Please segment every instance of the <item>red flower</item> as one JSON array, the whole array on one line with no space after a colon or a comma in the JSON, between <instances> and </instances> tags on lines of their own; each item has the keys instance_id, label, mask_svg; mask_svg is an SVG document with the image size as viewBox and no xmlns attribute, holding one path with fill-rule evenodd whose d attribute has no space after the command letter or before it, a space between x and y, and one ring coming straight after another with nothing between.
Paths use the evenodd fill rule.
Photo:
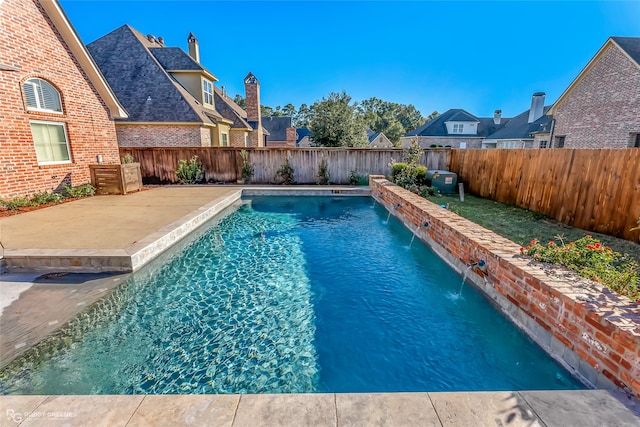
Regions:
<instances>
[{"instance_id":1,"label":"red flower","mask_svg":"<svg viewBox=\"0 0 640 427\"><path fill-rule=\"evenodd\" d=\"M587 235L584 237L589 239L593 237L590 235Z\"/></svg>"},{"instance_id":2,"label":"red flower","mask_svg":"<svg viewBox=\"0 0 640 427\"><path fill-rule=\"evenodd\" d=\"M607 246L606 247L605 246L606 250L611 251L612 250L611 247Z\"/></svg>"},{"instance_id":3,"label":"red flower","mask_svg":"<svg viewBox=\"0 0 640 427\"><path fill-rule=\"evenodd\" d=\"M537 243L537 241L538 240L534 239L532 240L531 240L530 244L533 245Z\"/></svg>"},{"instance_id":4,"label":"red flower","mask_svg":"<svg viewBox=\"0 0 640 427\"><path fill-rule=\"evenodd\" d=\"M590 249L595 249L595 246L593 245L587 245L587 248Z\"/></svg>"},{"instance_id":5,"label":"red flower","mask_svg":"<svg viewBox=\"0 0 640 427\"><path fill-rule=\"evenodd\" d=\"M520 251L521 253L524 252L524 248L522 247L520 247Z\"/></svg>"},{"instance_id":6,"label":"red flower","mask_svg":"<svg viewBox=\"0 0 640 427\"><path fill-rule=\"evenodd\" d=\"M547 244L550 246L554 246L555 244L555 242L553 241L551 241Z\"/></svg>"},{"instance_id":7,"label":"red flower","mask_svg":"<svg viewBox=\"0 0 640 427\"><path fill-rule=\"evenodd\" d=\"M595 248L596 249L600 249L602 247L600 243L596 243Z\"/></svg>"}]
</instances>

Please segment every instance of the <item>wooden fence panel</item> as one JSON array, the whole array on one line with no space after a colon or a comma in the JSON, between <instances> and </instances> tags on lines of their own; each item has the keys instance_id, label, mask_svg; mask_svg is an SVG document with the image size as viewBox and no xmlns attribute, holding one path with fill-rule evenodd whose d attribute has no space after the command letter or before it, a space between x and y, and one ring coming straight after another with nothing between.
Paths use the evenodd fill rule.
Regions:
<instances>
[{"instance_id":1,"label":"wooden fence panel","mask_svg":"<svg viewBox=\"0 0 640 427\"><path fill-rule=\"evenodd\" d=\"M450 152L450 170L458 174L459 178L470 192L486 198L536 211L576 227L604 233L638 242L639 231L631 231L640 216L640 149L562 149L524 150L507 149L503 150L465 150L455 149Z\"/></svg>"},{"instance_id":2,"label":"wooden fence panel","mask_svg":"<svg viewBox=\"0 0 640 427\"><path fill-rule=\"evenodd\" d=\"M362 177L372 174L390 175L389 163L402 161L404 154L402 149L313 148L248 148L249 160L254 167L253 183L262 184L276 183L276 172L288 158L293 169L296 182L302 184L311 184L316 182L319 163L324 155L327 160L331 183L344 184L349 183L351 171ZM205 175L204 180L208 182L222 182L227 183L236 182L240 177L242 160L240 154L241 148L200 147L186 148L177 147L157 148L134 148L120 147L121 157L130 153L141 166L142 176L146 183L177 183L175 173L179 159L190 159L193 155L197 156L202 164ZM450 150L425 150L420 159L420 163L425 165L430 169L448 169L450 161Z\"/></svg>"}]
</instances>

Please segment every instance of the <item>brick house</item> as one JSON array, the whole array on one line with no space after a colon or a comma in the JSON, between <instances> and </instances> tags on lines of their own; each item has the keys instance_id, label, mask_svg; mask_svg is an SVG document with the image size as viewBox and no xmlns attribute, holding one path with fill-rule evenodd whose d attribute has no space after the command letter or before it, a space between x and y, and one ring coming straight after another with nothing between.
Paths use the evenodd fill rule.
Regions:
<instances>
[{"instance_id":1,"label":"brick house","mask_svg":"<svg viewBox=\"0 0 640 427\"><path fill-rule=\"evenodd\" d=\"M3 98L0 107L0 196L7 198L58 189L64 184L76 186L90 181L89 164L96 164L98 155L106 163L120 163L119 154L113 118L124 118L128 115L116 98L56 0L5 0L0 3L0 44L2 51L0 58L0 92Z\"/></svg>"},{"instance_id":2,"label":"brick house","mask_svg":"<svg viewBox=\"0 0 640 427\"><path fill-rule=\"evenodd\" d=\"M187 39L188 53L177 47L166 47L162 37L145 36L128 25L123 25L86 46L117 96L129 113L129 118L116 121L116 129L119 145L123 147L148 147L179 146L184 147L223 146L259 147L264 146L264 131L261 125L259 102L259 81L250 72L245 79L245 89L247 93L247 112L243 110L214 85L219 80L200 63L199 45L195 36L190 33Z\"/></svg>"},{"instance_id":3,"label":"brick house","mask_svg":"<svg viewBox=\"0 0 640 427\"><path fill-rule=\"evenodd\" d=\"M545 92L537 92L532 95L531 105L529 109L512 118L503 118L501 110L495 110L493 118L479 118L462 109L451 109L427 122L420 127L402 137L400 142L406 149L416 138L422 148L442 147L459 148L545 148L549 147L552 118L548 114L551 106L544 106Z\"/></svg>"},{"instance_id":4,"label":"brick house","mask_svg":"<svg viewBox=\"0 0 640 427\"><path fill-rule=\"evenodd\" d=\"M369 148L393 148L394 146L393 144L383 132L375 132L371 129L367 129L366 134L367 132L367 136L369 143Z\"/></svg>"},{"instance_id":5,"label":"brick house","mask_svg":"<svg viewBox=\"0 0 640 427\"><path fill-rule=\"evenodd\" d=\"M554 115L553 138L553 147L580 148L617 148L640 147L640 37L610 37L559 98L548 113Z\"/></svg>"}]
</instances>

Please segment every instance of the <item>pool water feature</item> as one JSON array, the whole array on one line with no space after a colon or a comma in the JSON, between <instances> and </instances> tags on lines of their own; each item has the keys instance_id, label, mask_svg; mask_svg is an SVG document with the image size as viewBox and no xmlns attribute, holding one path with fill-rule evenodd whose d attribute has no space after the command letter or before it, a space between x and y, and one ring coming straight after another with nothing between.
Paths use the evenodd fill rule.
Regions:
<instances>
[{"instance_id":1,"label":"pool water feature","mask_svg":"<svg viewBox=\"0 0 640 427\"><path fill-rule=\"evenodd\" d=\"M22 394L243 393L443 391L550 389L576 389L585 388L499 313L471 286L460 299L447 298L458 289L461 278L420 241L410 244L413 235L381 206L364 197L255 197L164 263L136 273L110 296L0 373L5 393Z\"/></svg>"}]
</instances>

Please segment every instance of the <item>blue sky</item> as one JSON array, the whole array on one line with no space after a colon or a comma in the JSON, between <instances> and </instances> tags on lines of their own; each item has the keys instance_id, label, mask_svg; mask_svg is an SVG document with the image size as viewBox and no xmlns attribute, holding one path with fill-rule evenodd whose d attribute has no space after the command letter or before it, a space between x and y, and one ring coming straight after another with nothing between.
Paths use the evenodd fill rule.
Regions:
<instances>
[{"instance_id":1,"label":"blue sky","mask_svg":"<svg viewBox=\"0 0 640 427\"><path fill-rule=\"evenodd\" d=\"M187 49L186 40L190 31L199 39L201 63L219 78L218 86L224 85L229 94L244 93L243 78L250 70L260 79L262 103L273 107L291 102L297 107L302 103L311 104L331 92L345 90L356 100L378 97L384 100L415 105L425 116L435 110L442 112L450 108L462 108L478 116L492 116L495 109L502 109L504 117L513 116L529 108L532 92L546 91L546 104L552 104L611 35L640 37L640 1L572 1L568 2L482 1L339 2L287 1L125 1L59 0L85 44L90 42L126 23L143 33L165 37L165 45Z\"/></svg>"}]
</instances>

